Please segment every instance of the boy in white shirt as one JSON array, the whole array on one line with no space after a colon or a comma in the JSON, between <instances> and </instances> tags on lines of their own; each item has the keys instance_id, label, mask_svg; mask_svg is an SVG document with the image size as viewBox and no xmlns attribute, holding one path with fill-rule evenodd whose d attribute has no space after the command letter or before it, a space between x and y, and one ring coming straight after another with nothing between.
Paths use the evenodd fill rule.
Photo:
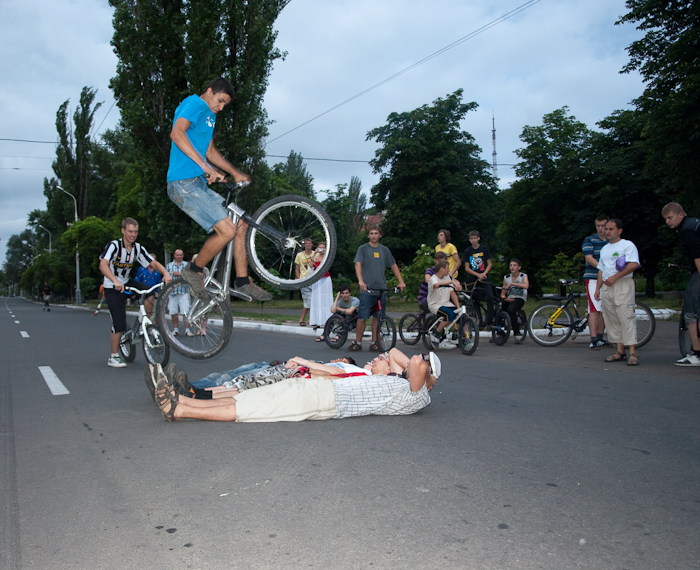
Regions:
<instances>
[{"instance_id":1,"label":"boy in white shirt","mask_svg":"<svg viewBox=\"0 0 700 570\"><path fill-rule=\"evenodd\" d=\"M435 262L436 272L430 278L428 282L428 294L427 301L430 312L439 317L443 317L443 319L438 325L434 334L433 342L438 344L439 348L455 348L456 345L442 338L443 331L455 318L454 308L459 308L459 301L454 288L455 282L449 274L449 265L447 260L439 260Z\"/></svg>"},{"instance_id":2,"label":"boy in white shirt","mask_svg":"<svg viewBox=\"0 0 700 570\"><path fill-rule=\"evenodd\" d=\"M609 242L600 251L599 271L595 295L595 299L602 299L603 312L608 332L608 340L617 345L617 352L607 357L605 362L626 361L628 366L635 366L640 363L636 350L637 336L635 310L635 287L632 273L640 267L638 250L632 242L621 238L623 227L621 220L612 217L606 224L606 236ZM626 354L625 347L629 348L629 359Z\"/></svg>"}]
</instances>

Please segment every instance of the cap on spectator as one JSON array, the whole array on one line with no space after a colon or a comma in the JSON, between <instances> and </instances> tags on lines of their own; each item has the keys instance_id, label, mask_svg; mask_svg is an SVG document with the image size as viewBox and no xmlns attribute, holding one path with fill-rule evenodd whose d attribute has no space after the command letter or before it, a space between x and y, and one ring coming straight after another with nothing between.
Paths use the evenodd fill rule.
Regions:
<instances>
[{"instance_id":1,"label":"cap on spectator","mask_svg":"<svg viewBox=\"0 0 700 570\"><path fill-rule=\"evenodd\" d=\"M429 352L429 361L432 372L436 379L440 378L441 372L441 362L439 358L435 352Z\"/></svg>"}]
</instances>

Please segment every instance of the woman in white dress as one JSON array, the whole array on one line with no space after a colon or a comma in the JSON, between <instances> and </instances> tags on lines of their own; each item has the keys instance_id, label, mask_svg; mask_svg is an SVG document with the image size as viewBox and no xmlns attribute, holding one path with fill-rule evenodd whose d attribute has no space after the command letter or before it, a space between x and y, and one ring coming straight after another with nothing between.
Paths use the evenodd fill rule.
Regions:
<instances>
[{"instance_id":1,"label":"woman in white dress","mask_svg":"<svg viewBox=\"0 0 700 570\"><path fill-rule=\"evenodd\" d=\"M312 293L309 323L313 326L323 328L326 322L332 314L330 309L333 303L332 282L329 272L324 275L324 276L312 285ZM321 241L318 245L313 257L313 261L315 268L321 265L326 253L326 244ZM322 334L317 341L323 341L323 335Z\"/></svg>"}]
</instances>

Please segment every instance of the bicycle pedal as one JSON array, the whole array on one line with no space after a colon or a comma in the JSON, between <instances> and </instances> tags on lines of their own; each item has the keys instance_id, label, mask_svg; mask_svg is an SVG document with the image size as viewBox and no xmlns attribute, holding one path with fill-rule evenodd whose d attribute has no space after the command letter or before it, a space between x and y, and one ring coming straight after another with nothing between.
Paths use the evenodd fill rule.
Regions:
<instances>
[{"instance_id":1,"label":"bicycle pedal","mask_svg":"<svg viewBox=\"0 0 700 570\"><path fill-rule=\"evenodd\" d=\"M237 291L231 288L230 293L230 294L234 296L242 299L248 302L252 302L253 300L254 299L250 296L246 294Z\"/></svg>"}]
</instances>

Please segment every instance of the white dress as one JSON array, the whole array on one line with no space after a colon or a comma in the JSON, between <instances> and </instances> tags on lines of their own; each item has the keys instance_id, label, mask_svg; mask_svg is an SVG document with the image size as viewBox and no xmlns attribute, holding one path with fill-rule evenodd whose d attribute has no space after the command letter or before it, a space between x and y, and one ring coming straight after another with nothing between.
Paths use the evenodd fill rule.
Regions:
<instances>
[{"instance_id":1,"label":"white dress","mask_svg":"<svg viewBox=\"0 0 700 570\"><path fill-rule=\"evenodd\" d=\"M312 290L310 317L309 321L310 325L315 326L324 327L327 320L332 315L331 308L333 301L332 281L329 275L320 279L311 286Z\"/></svg>"}]
</instances>

